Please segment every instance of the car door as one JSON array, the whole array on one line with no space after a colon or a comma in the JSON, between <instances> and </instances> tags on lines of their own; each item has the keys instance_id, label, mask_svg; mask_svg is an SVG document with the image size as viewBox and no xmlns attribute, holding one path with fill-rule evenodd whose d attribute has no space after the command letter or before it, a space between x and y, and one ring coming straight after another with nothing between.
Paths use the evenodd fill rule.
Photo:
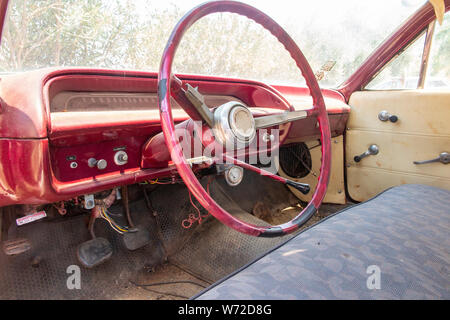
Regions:
<instances>
[{"instance_id":1,"label":"car door","mask_svg":"<svg viewBox=\"0 0 450 320\"><path fill-rule=\"evenodd\" d=\"M404 184L425 184L450 190L450 165L448 165L450 149L450 96L448 56L449 42L449 18L447 13L442 26L437 26L431 41L424 35L420 36L369 83L364 90L354 92L349 99L351 110L346 133L346 174L348 193L354 201L364 201L393 186ZM396 83L404 84L404 88L413 81L419 84L417 89L392 89L386 87L394 78ZM429 62L423 63L424 46L430 48ZM424 72L428 72L423 90L420 85Z\"/></svg>"}]
</instances>

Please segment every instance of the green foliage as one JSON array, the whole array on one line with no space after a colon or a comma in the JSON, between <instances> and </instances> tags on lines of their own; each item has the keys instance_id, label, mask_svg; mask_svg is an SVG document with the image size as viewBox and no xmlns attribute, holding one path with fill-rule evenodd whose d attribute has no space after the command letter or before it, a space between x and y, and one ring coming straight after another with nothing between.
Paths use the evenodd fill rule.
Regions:
<instances>
[{"instance_id":1,"label":"green foliage","mask_svg":"<svg viewBox=\"0 0 450 320\"><path fill-rule=\"evenodd\" d=\"M38 1L28 0L15 0L10 3L8 10L8 19L5 24L0 51L0 69L4 71L19 71L49 66L67 66L71 65L105 67L121 61L125 51L120 40L129 27L127 21L132 20L131 12L117 2L113 5L111 1L91 0L82 1L70 0L59 0L55 1L43 0ZM120 11L120 15L115 14Z\"/></svg>"},{"instance_id":2,"label":"green foliage","mask_svg":"<svg viewBox=\"0 0 450 320\"><path fill-rule=\"evenodd\" d=\"M447 13L443 22L443 26L436 26L436 35L434 39L432 44L431 63L431 76L438 76L442 77L447 78L450 84L450 19L449 14Z\"/></svg>"},{"instance_id":3,"label":"green foliage","mask_svg":"<svg viewBox=\"0 0 450 320\"><path fill-rule=\"evenodd\" d=\"M76 66L157 71L163 50L172 29L186 11L169 2L121 0L10 0L0 51L0 72L21 71L51 66ZM215 14L201 20L188 30L178 50L173 69L180 73L192 73L251 78L263 81L293 83L302 83L303 79L296 65L280 43L267 31L252 21L234 14ZM307 14L303 13L300 19L280 21L301 48L315 72L329 59L337 62L333 70L327 74L321 85L326 86L337 85L352 73L379 43L384 38L393 30L398 19L381 24L365 24L366 17L343 12L338 27L330 27L322 17L324 13L320 5ZM437 60L433 62L433 69L449 68L449 32L440 37L446 37L440 47ZM364 12L366 4L356 0L352 12Z\"/></svg>"}]
</instances>

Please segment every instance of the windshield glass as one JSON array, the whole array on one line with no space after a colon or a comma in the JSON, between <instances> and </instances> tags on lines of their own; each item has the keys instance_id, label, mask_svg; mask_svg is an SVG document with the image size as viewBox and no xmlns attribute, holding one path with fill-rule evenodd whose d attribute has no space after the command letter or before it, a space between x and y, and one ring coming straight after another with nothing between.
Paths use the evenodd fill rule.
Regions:
<instances>
[{"instance_id":1,"label":"windshield glass","mask_svg":"<svg viewBox=\"0 0 450 320\"><path fill-rule=\"evenodd\" d=\"M177 22L189 9L205 1L201 0L184 1L113 0L10 0L0 48L0 72L15 72L53 66L80 66L84 67L157 71L163 50L170 33ZM334 87L341 83L353 72L381 41L385 38L422 4L425 0L380 0L372 1L350 0L343 1L329 0L312 1L272 0L249 0L244 1L262 10L276 20L294 39L307 58L314 72L319 71L323 65L333 66L332 70L325 73L320 83L322 87ZM215 14L198 22L186 34L178 50L174 65L175 72L235 77L253 79L273 84L303 84L303 79L289 55L270 33L252 21L234 14Z\"/></svg>"}]
</instances>

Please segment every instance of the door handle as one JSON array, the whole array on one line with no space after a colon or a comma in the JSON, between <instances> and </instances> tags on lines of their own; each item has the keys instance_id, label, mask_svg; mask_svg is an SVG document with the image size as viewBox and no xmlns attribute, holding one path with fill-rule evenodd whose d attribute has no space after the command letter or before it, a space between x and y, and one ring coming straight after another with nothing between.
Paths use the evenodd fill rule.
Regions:
<instances>
[{"instance_id":1,"label":"door handle","mask_svg":"<svg viewBox=\"0 0 450 320\"><path fill-rule=\"evenodd\" d=\"M354 157L354 161L358 163L359 162L364 158L370 155L375 155L379 153L379 149L377 145L375 144L374 144L370 146L367 151L362 154L358 156L358 155Z\"/></svg>"},{"instance_id":2,"label":"door handle","mask_svg":"<svg viewBox=\"0 0 450 320\"><path fill-rule=\"evenodd\" d=\"M417 165L430 163L439 162L446 164L450 163L450 154L447 152L442 152L438 157L430 160L420 161L414 161L413 163Z\"/></svg>"}]
</instances>

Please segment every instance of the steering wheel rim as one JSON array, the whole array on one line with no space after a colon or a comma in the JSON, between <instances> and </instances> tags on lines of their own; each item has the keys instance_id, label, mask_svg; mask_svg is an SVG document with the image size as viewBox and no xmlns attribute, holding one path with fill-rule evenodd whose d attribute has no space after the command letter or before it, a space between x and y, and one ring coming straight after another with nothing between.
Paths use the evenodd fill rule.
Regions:
<instances>
[{"instance_id":1,"label":"steering wheel rim","mask_svg":"<svg viewBox=\"0 0 450 320\"><path fill-rule=\"evenodd\" d=\"M303 54L296 44L286 31L271 18L254 7L243 3L232 1L215 1L202 4L196 7L183 16L172 32L163 53L158 78L158 96L162 131L173 162L180 176L190 191L204 208L220 221L226 225L242 233L254 236L265 237L275 237L285 235L294 232L314 214L322 202L326 192L329 179L331 163L331 135L328 117L322 93L312 70ZM313 115L317 116L318 123L321 134L322 158L318 184L310 202L294 219L281 225L273 226L258 226L244 222L234 217L215 202L202 186L195 175L185 157L179 141L175 133L175 127L172 114L171 101L172 64L178 46L185 32L197 21L207 15L222 12L226 12L239 14L257 22L274 35L284 46L296 63L302 74L310 91L313 103Z\"/></svg>"}]
</instances>

